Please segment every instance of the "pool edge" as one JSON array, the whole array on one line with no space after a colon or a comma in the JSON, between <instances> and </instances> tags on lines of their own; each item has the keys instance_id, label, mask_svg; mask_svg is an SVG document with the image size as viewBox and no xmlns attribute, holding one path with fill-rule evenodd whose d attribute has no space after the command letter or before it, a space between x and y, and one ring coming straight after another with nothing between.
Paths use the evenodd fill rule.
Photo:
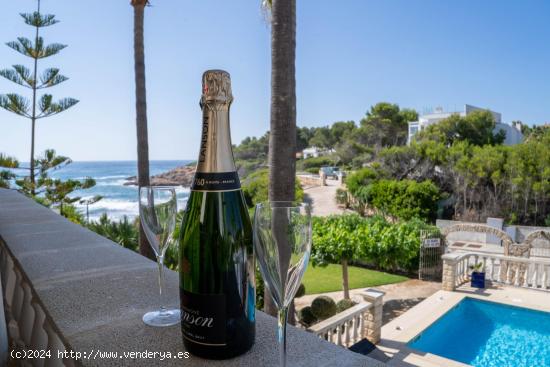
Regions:
<instances>
[{"instance_id":1,"label":"pool edge","mask_svg":"<svg viewBox=\"0 0 550 367\"><path fill-rule=\"evenodd\" d=\"M504 286L492 286L483 290L475 289L468 286L463 286L453 292L440 290L406 312L382 327L382 338L377 348L389 358L388 366L455 367L470 366L461 362L411 348L407 344L438 320L466 297L480 300L539 311L550 312L550 292L539 292L534 290Z\"/></svg>"}]
</instances>

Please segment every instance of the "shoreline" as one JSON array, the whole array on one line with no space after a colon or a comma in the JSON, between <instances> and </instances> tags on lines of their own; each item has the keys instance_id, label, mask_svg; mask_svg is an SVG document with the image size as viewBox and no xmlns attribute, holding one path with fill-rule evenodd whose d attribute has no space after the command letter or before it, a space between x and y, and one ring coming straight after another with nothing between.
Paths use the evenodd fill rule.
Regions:
<instances>
[{"instance_id":1,"label":"shoreline","mask_svg":"<svg viewBox=\"0 0 550 367\"><path fill-rule=\"evenodd\" d=\"M177 186L190 187L196 170L195 166L187 165L177 167L171 170L155 175L150 178L150 186ZM137 180L136 176L126 177L126 182L124 182L123 186L137 186Z\"/></svg>"}]
</instances>

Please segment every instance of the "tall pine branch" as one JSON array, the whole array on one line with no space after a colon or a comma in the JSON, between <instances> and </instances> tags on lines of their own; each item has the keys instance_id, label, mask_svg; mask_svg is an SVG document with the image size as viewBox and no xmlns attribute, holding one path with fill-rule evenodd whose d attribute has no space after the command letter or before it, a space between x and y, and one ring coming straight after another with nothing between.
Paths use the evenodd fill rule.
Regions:
<instances>
[{"instance_id":1,"label":"tall pine branch","mask_svg":"<svg viewBox=\"0 0 550 367\"><path fill-rule=\"evenodd\" d=\"M36 195L36 178L39 167L35 159L35 132L37 120L56 115L67 110L77 104L78 100L71 98L63 98L55 102L51 94L37 95L38 90L53 87L67 80L66 76L61 75L59 68L48 68L39 75L38 68L40 60L57 54L67 46L59 43L46 44L40 34L41 29L57 24L59 21L55 19L55 15L49 14L41 14L40 9L40 0L37 0L37 10L32 13L24 13L20 14L26 24L34 28L34 38L18 37L16 41L5 43L8 47L32 60L32 70L22 65L14 65L12 69L0 70L0 76L18 85L31 90L31 96L27 98L15 93L0 94L0 108L17 115L31 120L31 141L29 178L26 185L21 188L32 196Z\"/></svg>"}]
</instances>

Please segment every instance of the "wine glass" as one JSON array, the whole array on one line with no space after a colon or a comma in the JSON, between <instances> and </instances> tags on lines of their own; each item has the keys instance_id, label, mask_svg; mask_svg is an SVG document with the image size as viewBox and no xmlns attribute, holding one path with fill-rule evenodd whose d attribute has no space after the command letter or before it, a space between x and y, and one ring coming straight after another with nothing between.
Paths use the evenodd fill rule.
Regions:
<instances>
[{"instance_id":1,"label":"wine glass","mask_svg":"<svg viewBox=\"0 0 550 367\"><path fill-rule=\"evenodd\" d=\"M307 204L291 202L272 202L260 203L255 206L253 240L262 275L266 286L269 290L273 300L278 309L278 339L279 345L280 367L286 366L286 325L288 308L298 289L309 260L311 247L311 207Z\"/></svg>"},{"instance_id":2,"label":"wine glass","mask_svg":"<svg viewBox=\"0 0 550 367\"><path fill-rule=\"evenodd\" d=\"M144 324L159 327L177 325L180 321L180 309L166 309L163 304L164 266L164 256L167 249L173 241L172 238L175 227L177 208L177 200L174 188L168 187L159 187L145 186L139 188L139 206L141 223L148 241L156 255L159 272L158 278L161 304L159 310L146 313L143 317Z\"/></svg>"}]
</instances>

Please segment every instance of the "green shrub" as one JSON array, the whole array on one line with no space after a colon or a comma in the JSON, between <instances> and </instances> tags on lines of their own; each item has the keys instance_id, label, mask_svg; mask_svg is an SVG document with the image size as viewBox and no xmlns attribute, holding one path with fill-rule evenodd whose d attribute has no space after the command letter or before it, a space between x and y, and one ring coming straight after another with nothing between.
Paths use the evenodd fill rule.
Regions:
<instances>
[{"instance_id":1,"label":"green shrub","mask_svg":"<svg viewBox=\"0 0 550 367\"><path fill-rule=\"evenodd\" d=\"M264 306L264 282L260 272L258 268L257 267L255 271L256 285L256 308L260 310L262 310Z\"/></svg>"},{"instance_id":2,"label":"green shrub","mask_svg":"<svg viewBox=\"0 0 550 367\"><path fill-rule=\"evenodd\" d=\"M311 305L311 311L315 317L319 320L323 320L333 316L336 314L336 304L333 299L327 296L317 296L313 301Z\"/></svg>"},{"instance_id":3,"label":"green shrub","mask_svg":"<svg viewBox=\"0 0 550 367\"><path fill-rule=\"evenodd\" d=\"M312 307L308 306L300 310L298 315L300 321L304 326L308 327L317 322L318 321L312 311Z\"/></svg>"},{"instance_id":4,"label":"green shrub","mask_svg":"<svg viewBox=\"0 0 550 367\"><path fill-rule=\"evenodd\" d=\"M357 192L360 188L369 184L378 178L379 174L375 170L371 168L363 168L353 173L346 178L346 185L350 193L355 196Z\"/></svg>"},{"instance_id":5,"label":"green shrub","mask_svg":"<svg viewBox=\"0 0 550 367\"><path fill-rule=\"evenodd\" d=\"M394 270L414 271L418 269L418 261L421 242L421 230L437 231L436 227L427 224L421 220L415 219L391 223L381 216L376 216L365 218L358 215L346 215L323 217L314 217L313 222L313 244L311 254L312 264L321 266L331 263L340 264L343 258L351 260L360 258L379 269L386 270Z\"/></svg>"},{"instance_id":6,"label":"green shrub","mask_svg":"<svg viewBox=\"0 0 550 367\"><path fill-rule=\"evenodd\" d=\"M338 188L336 192L336 196L335 197L336 203L345 207L345 208L349 208L350 206L350 199L349 194L346 189Z\"/></svg>"},{"instance_id":7,"label":"green shrub","mask_svg":"<svg viewBox=\"0 0 550 367\"><path fill-rule=\"evenodd\" d=\"M357 303L351 300L347 299L343 299L338 302L337 301L336 307L337 313L339 313L344 311L356 305Z\"/></svg>"},{"instance_id":8,"label":"green shrub","mask_svg":"<svg viewBox=\"0 0 550 367\"><path fill-rule=\"evenodd\" d=\"M119 221L111 221L105 213L101 215L98 221L92 221L86 225L89 229L117 243L126 248L133 250L137 252L139 247L138 242L138 229L137 222L131 223L126 215Z\"/></svg>"},{"instance_id":9,"label":"green shrub","mask_svg":"<svg viewBox=\"0 0 550 367\"><path fill-rule=\"evenodd\" d=\"M334 215L326 217L314 217L312 223L313 233L312 240L311 261L314 266L324 266L333 263L341 263L343 259L351 261L361 256L358 245L362 239L357 236L357 230L362 226L366 219L356 214L346 214L342 215Z\"/></svg>"},{"instance_id":10,"label":"green shrub","mask_svg":"<svg viewBox=\"0 0 550 367\"><path fill-rule=\"evenodd\" d=\"M85 221L84 215L73 205L71 204L65 204L62 206L62 210L60 210L60 214L72 222L77 224L84 225Z\"/></svg>"},{"instance_id":11,"label":"green shrub","mask_svg":"<svg viewBox=\"0 0 550 367\"><path fill-rule=\"evenodd\" d=\"M242 188L246 203L250 208L254 207L256 203L268 201L269 172L268 169L261 169L249 175L243 182ZM296 179L295 188L295 201L302 201L304 194L298 179Z\"/></svg>"},{"instance_id":12,"label":"green shrub","mask_svg":"<svg viewBox=\"0 0 550 367\"><path fill-rule=\"evenodd\" d=\"M437 204L441 197L440 190L434 183L429 180L424 181L420 183L412 180L403 180L399 181L382 179L371 183L365 187L359 188L355 194L356 198L375 208L385 215L387 215L404 220L409 220L413 218L420 218L426 220L431 220L435 219L438 207Z\"/></svg>"},{"instance_id":13,"label":"green shrub","mask_svg":"<svg viewBox=\"0 0 550 367\"><path fill-rule=\"evenodd\" d=\"M235 164L237 168L238 174L241 179L242 180L246 179L249 175L257 171L262 168L265 168L266 166L265 160L259 159L255 160L235 160Z\"/></svg>"},{"instance_id":14,"label":"green shrub","mask_svg":"<svg viewBox=\"0 0 550 367\"><path fill-rule=\"evenodd\" d=\"M335 160L333 157L327 156L321 156L319 157L314 157L305 159L300 162L303 169L306 170L309 168L314 168L318 169L323 166L330 166L335 164Z\"/></svg>"},{"instance_id":15,"label":"green shrub","mask_svg":"<svg viewBox=\"0 0 550 367\"><path fill-rule=\"evenodd\" d=\"M405 222L399 222L394 224L388 223L383 217L374 217L369 220L369 224L365 229L362 245L362 250L368 262L380 269L394 271L399 269L407 271L416 271L418 268L418 262L421 243L421 230L437 231L437 228L426 224L420 220L415 219Z\"/></svg>"},{"instance_id":16,"label":"green shrub","mask_svg":"<svg viewBox=\"0 0 550 367\"><path fill-rule=\"evenodd\" d=\"M320 168L318 167L313 167L305 169L305 172L313 174L319 174L319 172Z\"/></svg>"}]
</instances>

